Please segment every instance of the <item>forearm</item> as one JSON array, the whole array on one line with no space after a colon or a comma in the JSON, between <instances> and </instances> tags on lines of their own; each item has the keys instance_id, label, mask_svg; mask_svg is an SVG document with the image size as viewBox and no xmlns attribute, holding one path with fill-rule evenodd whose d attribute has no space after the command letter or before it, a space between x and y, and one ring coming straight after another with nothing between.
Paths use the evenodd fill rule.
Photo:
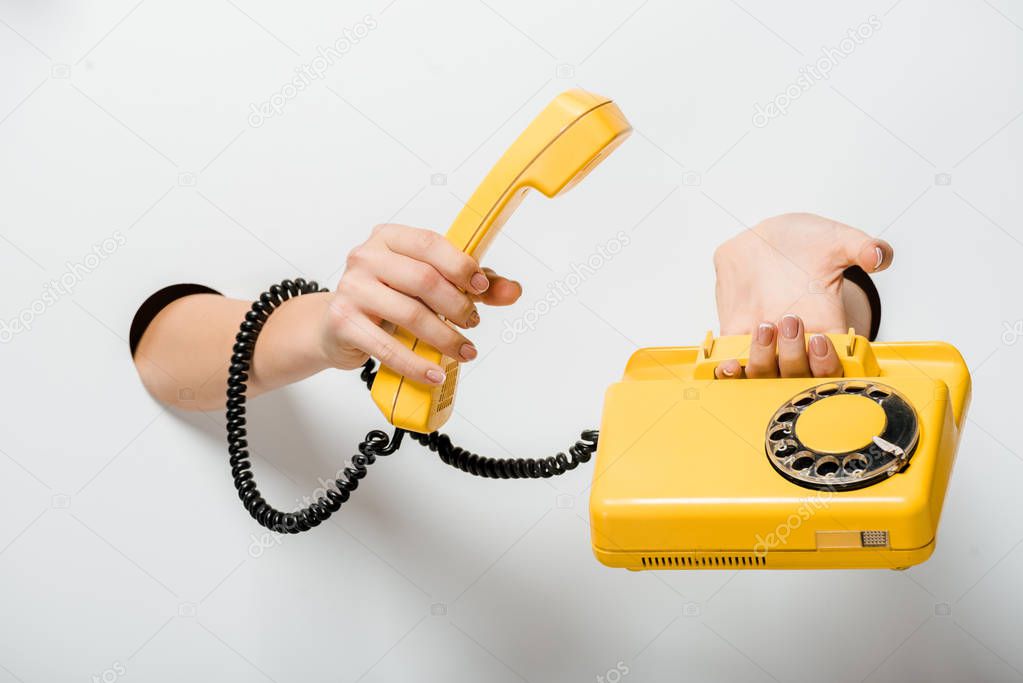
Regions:
<instances>
[{"instance_id":1,"label":"forearm","mask_svg":"<svg viewBox=\"0 0 1023 683\"><path fill-rule=\"evenodd\" d=\"M186 410L212 410L224 407L226 381L235 335L251 303L211 294L195 294L172 302L153 319L142 338L135 354L136 367L147 390L159 401ZM247 385L250 397L308 377L330 366L320 338L321 322L332 295L328 293L317 293L294 298L281 305L267 321L258 338Z\"/></svg>"},{"instance_id":2,"label":"forearm","mask_svg":"<svg viewBox=\"0 0 1023 683\"><path fill-rule=\"evenodd\" d=\"M293 298L276 308L260 331L246 385L250 397L305 378L327 368L354 370L362 366L371 355L410 380L438 385L444 383L444 369L434 360L417 354L394 339L391 332L398 325L458 362L473 360L478 351L461 332L480 323L476 304L510 305L521 296L521 285L480 266L477 261L434 232L390 223L375 228L368 240L349 252L344 273L334 292L313 293ZM186 410L212 410L225 407L227 378L235 337L251 303L211 294L193 294L170 302L150 321L135 349L134 356L139 375L149 392L161 402Z\"/></svg>"}]
</instances>

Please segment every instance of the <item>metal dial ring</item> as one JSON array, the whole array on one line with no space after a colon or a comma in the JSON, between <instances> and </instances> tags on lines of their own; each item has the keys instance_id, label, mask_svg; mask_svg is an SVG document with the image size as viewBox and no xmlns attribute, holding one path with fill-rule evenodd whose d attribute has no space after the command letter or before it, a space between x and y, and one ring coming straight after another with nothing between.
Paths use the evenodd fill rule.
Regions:
<instances>
[{"instance_id":1,"label":"metal dial ring","mask_svg":"<svg viewBox=\"0 0 1023 683\"><path fill-rule=\"evenodd\" d=\"M913 455L919 439L919 428L916 413L907 400L892 387L867 380L840 380L819 385L795 395L775 412L768 424L765 436L765 449L769 462L783 476L798 485L817 490L851 490L875 484L903 470ZM797 435L797 425L800 418L810 406L837 395L859 395L876 403L883 409L886 419L885 428L864 447L841 453L818 452L806 446Z\"/></svg>"}]
</instances>

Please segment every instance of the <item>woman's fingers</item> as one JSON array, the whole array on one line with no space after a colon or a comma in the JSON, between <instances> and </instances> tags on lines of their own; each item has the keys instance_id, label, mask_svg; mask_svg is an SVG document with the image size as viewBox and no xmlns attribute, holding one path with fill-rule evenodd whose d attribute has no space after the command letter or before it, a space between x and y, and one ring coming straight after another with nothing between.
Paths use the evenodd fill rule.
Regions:
<instances>
[{"instance_id":1,"label":"woman's fingers","mask_svg":"<svg viewBox=\"0 0 1023 683\"><path fill-rule=\"evenodd\" d=\"M448 356L461 361L473 360L477 355L476 349L472 343L450 325L441 320L436 313L420 301L400 293L383 284L376 282L363 287L359 293L362 309L384 320L404 328Z\"/></svg>"},{"instance_id":2,"label":"woman's fingers","mask_svg":"<svg viewBox=\"0 0 1023 683\"><path fill-rule=\"evenodd\" d=\"M762 322L752 334L748 363L745 370L746 377L757 379L766 378L773 378L778 376L778 365L776 353L776 346L777 328L773 323Z\"/></svg>"},{"instance_id":3,"label":"woman's fingers","mask_svg":"<svg viewBox=\"0 0 1023 683\"><path fill-rule=\"evenodd\" d=\"M503 306L512 304L521 296L522 290L520 283L500 276L488 268L480 268L475 259L460 250L437 233L427 230L392 224L385 224L374 229L374 237L382 241L386 248L394 253L431 266L456 288L468 294L470 298L491 305ZM417 291L407 293L423 298L423 294L432 288L432 281L423 281Z\"/></svg>"},{"instance_id":4,"label":"woman's fingers","mask_svg":"<svg viewBox=\"0 0 1023 683\"><path fill-rule=\"evenodd\" d=\"M778 326L763 321L752 333L748 364L743 368L737 359L725 360L717 366L714 373L716 379L728 379L749 378L754 379L816 377L842 377L843 369L834 345L826 335L814 334L806 344L803 324L799 316L785 315Z\"/></svg>"},{"instance_id":5,"label":"woman's fingers","mask_svg":"<svg viewBox=\"0 0 1023 683\"><path fill-rule=\"evenodd\" d=\"M743 368L738 360L732 359L723 362L715 368L715 379L740 379L744 377Z\"/></svg>"},{"instance_id":6,"label":"woman's fingers","mask_svg":"<svg viewBox=\"0 0 1023 683\"><path fill-rule=\"evenodd\" d=\"M473 297L488 305L495 306L506 306L515 303L520 297L522 293L522 287L518 282L499 275L489 268L482 269L491 284L486 291Z\"/></svg>"},{"instance_id":7,"label":"woman's fingers","mask_svg":"<svg viewBox=\"0 0 1023 683\"><path fill-rule=\"evenodd\" d=\"M374 228L374 236L379 236L390 250L416 260L423 261L433 266L449 281L457 287L472 294L481 294L489 288L489 281L474 259L454 246L438 233L428 230L393 224L385 224Z\"/></svg>"},{"instance_id":8,"label":"woman's fingers","mask_svg":"<svg viewBox=\"0 0 1023 683\"><path fill-rule=\"evenodd\" d=\"M371 355L401 375L420 382L439 385L444 382L446 375L441 367L417 355L360 311L341 305L336 300L330 304L338 320L334 333L340 343L349 344Z\"/></svg>"},{"instance_id":9,"label":"woman's fingers","mask_svg":"<svg viewBox=\"0 0 1023 683\"><path fill-rule=\"evenodd\" d=\"M453 323L463 328L471 328L476 326L480 319L475 305L471 298L452 284L432 265L398 254L384 251L381 255L376 267L376 275L384 284L409 296L419 298L431 309Z\"/></svg>"},{"instance_id":10,"label":"woman's fingers","mask_svg":"<svg viewBox=\"0 0 1023 683\"><path fill-rule=\"evenodd\" d=\"M816 334L811 337L809 344L809 364L813 377L840 377L843 373L843 369L833 344L829 338L822 334Z\"/></svg>"},{"instance_id":11,"label":"woman's fingers","mask_svg":"<svg viewBox=\"0 0 1023 683\"><path fill-rule=\"evenodd\" d=\"M781 377L811 377L804 334L804 327L801 319L797 316L788 314L781 319L779 327L778 352L778 364Z\"/></svg>"},{"instance_id":12,"label":"woman's fingers","mask_svg":"<svg viewBox=\"0 0 1023 683\"><path fill-rule=\"evenodd\" d=\"M439 383L445 380L441 367L418 356L391 335L400 326L449 357L461 361L473 360L478 354L474 345L453 327L472 328L480 323L477 301L493 305L510 305L523 293L518 283L481 268L476 260L435 232L396 224L375 226L371 237L348 254L345 272L339 283L326 320L324 341L334 356L339 349L349 354L371 354L400 374L417 381Z\"/></svg>"}]
</instances>

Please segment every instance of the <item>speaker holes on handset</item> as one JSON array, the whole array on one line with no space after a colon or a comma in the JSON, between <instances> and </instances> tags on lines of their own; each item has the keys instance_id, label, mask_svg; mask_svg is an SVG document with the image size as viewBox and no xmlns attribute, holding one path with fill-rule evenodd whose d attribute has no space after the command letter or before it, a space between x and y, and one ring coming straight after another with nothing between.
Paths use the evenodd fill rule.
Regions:
<instances>
[{"instance_id":1,"label":"speaker holes on handset","mask_svg":"<svg viewBox=\"0 0 1023 683\"><path fill-rule=\"evenodd\" d=\"M440 391L436 410L440 411L451 405L454 399L459 368L459 364L452 359L445 367L446 379Z\"/></svg>"}]
</instances>

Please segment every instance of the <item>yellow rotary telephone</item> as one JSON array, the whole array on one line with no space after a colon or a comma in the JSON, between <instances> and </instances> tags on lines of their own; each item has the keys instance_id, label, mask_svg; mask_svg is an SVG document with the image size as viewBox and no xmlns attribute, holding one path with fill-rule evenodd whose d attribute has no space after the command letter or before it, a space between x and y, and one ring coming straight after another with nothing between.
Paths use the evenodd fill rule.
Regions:
<instances>
[{"instance_id":1,"label":"yellow rotary telephone","mask_svg":"<svg viewBox=\"0 0 1023 683\"><path fill-rule=\"evenodd\" d=\"M830 336L841 359L845 376L837 380L801 379L714 380L714 366L726 359L748 360L749 336L708 337L701 346L641 349L630 358L622 381L610 387L606 395L590 501L592 544L597 559L606 565L631 569L902 568L925 561L933 551L939 518L970 398L970 376L960 353L945 343L873 343L852 332ZM578 89L558 95L530 124L484 179L447 233L447 240L479 260L500 228L532 187L551 198L572 187L625 139L632 129L613 101ZM417 383L381 366L372 385L372 398L391 424L424 437L444 424L452 412L459 364L400 328L394 334L407 348L445 368L448 378L440 388Z\"/></svg>"},{"instance_id":2,"label":"yellow rotary telephone","mask_svg":"<svg viewBox=\"0 0 1023 683\"><path fill-rule=\"evenodd\" d=\"M637 351L628 362L622 381L611 386L606 395L590 500L592 543L595 556L608 566L632 569L859 568L903 568L925 561L933 552L941 510L970 400L971 382L967 366L956 348L941 342L872 343L850 330L848 334L829 335L840 357L845 376L830 381L817 378L714 380L714 366L731 357L748 361L749 336L711 337L698 347L650 348Z\"/></svg>"}]
</instances>

